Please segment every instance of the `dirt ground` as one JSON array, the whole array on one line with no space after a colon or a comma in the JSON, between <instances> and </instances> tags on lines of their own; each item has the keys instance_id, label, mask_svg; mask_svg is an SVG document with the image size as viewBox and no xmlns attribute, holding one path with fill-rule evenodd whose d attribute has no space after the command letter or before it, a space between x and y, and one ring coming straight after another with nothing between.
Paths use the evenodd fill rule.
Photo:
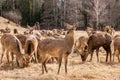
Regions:
<instances>
[{"instance_id":1,"label":"dirt ground","mask_svg":"<svg viewBox=\"0 0 120 80\"><path fill-rule=\"evenodd\" d=\"M96 54L94 54L92 62L88 62L89 58L89 56L85 63L82 63L81 58L81 57L75 54L73 54L69 55L68 66L68 74L65 74L64 69L64 61L63 61L60 73L59 75L57 74L58 64L56 63L47 63L48 73L43 75L41 69L41 63L38 64L30 63L29 67L23 68L22 69L17 67L15 64L14 68L15 67L12 71L11 66L11 64L7 64L6 57L5 55L4 58L3 63L0 64L0 80L120 80L120 63L118 63L117 58L116 56L115 58L115 62L113 63L106 63L105 61L106 55L105 51L101 48L99 53L100 61L101 62L97 62ZM21 33L26 30L25 29L20 27L15 24L11 22L8 25L7 21L9 20L3 19L1 16L0 19L0 28L5 28L7 26L11 28L12 29L16 28L19 29L19 33ZM85 31L77 31L75 35L75 38L79 38L78 37L83 35L87 35ZM1 52L2 54L1 48L1 44L0 47L0 59L1 57ZM118 33L120 32L115 32Z\"/></svg>"}]
</instances>

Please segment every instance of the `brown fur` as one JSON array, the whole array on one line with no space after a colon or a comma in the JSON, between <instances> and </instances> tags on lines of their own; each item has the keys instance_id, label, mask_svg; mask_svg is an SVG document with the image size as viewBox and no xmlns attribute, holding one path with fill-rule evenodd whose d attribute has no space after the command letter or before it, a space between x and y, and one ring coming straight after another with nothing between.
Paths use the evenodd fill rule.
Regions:
<instances>
[{"instance_id":1,"label":"brown fur","mask_svg":"<svg viewBox=\"0 0 120 80\"><path fill-rule=\"evenodd\" d=\"M111 27L111 26L105 26L103 30L103 31L108 33L112 35L113 37L114 33L114 29L112 28Z\"/></svg>"},{"instance_id":2,"label":"brown fur","mask_svg":"<svg viewBox=\"0 0 120 80\"><path fill-rule=\"evenodd\" d=\"M37 38L33 35L28 35L28 36L26 40L25 47L25 53L29 55L31 58L34 54L35 56L35 61L38 62L37 55L37 50L38 42Z\"/></svg>"},{"instance_id":3,"label":"brown fur","mask_svg":"<svg viewBox=\"0 0 120 80\"><path fill-rule=\"evenodd\" d=\"M88 37L84 36L82 36L78 38L75 42L74 46L74 50L78 52L76 53L78 53L82 54L84 50L87 45Z\"/></svg>"},{"instance_id":4,"label":"brown fur","mask_svg":"<svg viewBox=\"0 0 120 80\"><path fill-rule=\"evenodd\" d=\"M2 61L3 55L6 54L7 55L7 59L9 63L9 54L8 54L10 51L12 58L12 69L13 67L13 54L16 55L16 59L18 64L18 66L23 67L28 65L29 64L25 62L27 61L24 60L26 60L22 52L22 49L20 41L17 39L18 38L13 35L9 34L5 34L1 37L1 41L3 52L1 58L1 63Z\"/></svg>"},{"instance_id":5,"label":"brown fur","mask_svg":"<svg viewBox=\"0 0 120 80\"><path fill-rule=\"evenodd\" d=\"M120 57L119 59L120 51L120 35L118 35L114 38L113 42L114 48L113 60L114 62L114 60L115 53L116 55L118 50L118 55L117 55L119 63L120 61Z\"/></svg>"},{"instance_id":6,"label":"brown fur","mask_svg":"<svg viewBox=\"0 0 120 80\"><path fill-rule=\"evenodd\" d=\"M25 41L26 43L27 36L22 34L17 34L16 36L20 41L22 45L22 48L25 49Z\"/></svg>"},{"instance_id":7,"label":"brown fur","mask_svg":"<svg viewBox=\"0 0 120 80\"><path fill-rule=\"evenodd\" d=\"M6 29L0 29L1 34L8 33L10 33L10 30Z\"/></svg>"},{"instance_id":8,"label":"brown fur","mask_svg":"<svg viewBox=\"0 0 120 80\"><path fill-rule=\"evenodd\" d=\"M90 36L87 43L88 45L88 53L87 53L84 55L82 55L82 60L85 61L88 55L88 54L92 54L91 55L90 61L92 61L92 58L94 50L96 50L97 60L98 61L99 61L99 57L98 52L99 52L99 48L102 47L104 48L107 54L106 57L106 63L108 60L108 53L110 56L110 62L111 60L111 47L110 47L112 40L111 36L107 33L106 32L96 31L95 33Z\"/></svg>"},{"instance_id":9,"label":"brown fur","mask_svg":"<svg viewBox=\"0 0 120 80\"><path fill-rule=\"evenodd\" d=\"M44 73L44 68L47 73L48 71L46 67L46 64L47 60L51 57L57 57L59 61L58 63L59 63L58 73L57 71L58 75L60 70L62 59L63 57L65 61L65 71L67 74L67 63L68 59L67 59L69 54L71 53L71 50L73 46L74 42L74 30L68 30L67 34L66 34L65 38L61 39L45 39L41 41L39 41L38 46L38 55L41 56L42 60L41 58L42 68L42 73ZM69 29L72 29L76 27L76 26L71 27L73 28L70 27ZM69 27L68 25L67 27Z\"/></svg>"},{"instance_id":10,"label":"brown fur","mask_svg":"<svg viewBox=\"0 0 120 80\"><path fill-rule=\"evenodd\" d=\"M18 30L15 28L13 31L14 34L18 34Z\"/></svg>"},{"instance_id":11,"label":"brown fur","mask_svg":"<svg viewBox=\"0 0 120 80\"><path fill-rule=\"evenodd\" d=\"M92 35L92 34L94 31L95 30L91 27L87 27L86 31L88 35L88 36Z\"/></svg>"}]
</instances>

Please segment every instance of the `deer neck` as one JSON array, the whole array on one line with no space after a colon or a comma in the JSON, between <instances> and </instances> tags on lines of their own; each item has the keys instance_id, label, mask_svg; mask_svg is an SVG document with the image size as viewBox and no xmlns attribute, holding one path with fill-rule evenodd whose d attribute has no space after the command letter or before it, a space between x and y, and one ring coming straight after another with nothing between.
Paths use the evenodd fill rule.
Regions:
<instances>
[{"instance_id":1,"label":"deer neck","mask_svg":"<svg viewBox=\"0 0 120 80\"><path fill-rule=\"evenodd\" d=\"M65 37L65 42L67 46L66 46L70 51L72 49L74 42L74 32L73 34Z\"/></svg>"}]
</instances>

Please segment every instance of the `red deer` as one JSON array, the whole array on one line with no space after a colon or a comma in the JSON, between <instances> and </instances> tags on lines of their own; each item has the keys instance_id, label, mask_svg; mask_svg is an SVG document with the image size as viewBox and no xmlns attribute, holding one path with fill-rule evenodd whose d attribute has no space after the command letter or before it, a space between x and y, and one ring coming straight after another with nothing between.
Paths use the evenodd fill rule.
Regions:
<instances>
[{"instance_id":1,"label":"red deer","mask_svg":"<svg viewBox=\"0 0 120 80\"><path fill-rule=\"evenodd\" d=\"M94 31L94 29L90 27L87 27L86 31L88 35L88 36L92 35L92 34Z\"/></svg>"},{"instance_id":2,"label":"red deer","mask_svg":"<svg viewBox=\"0 0 120 80\"><path fill-rule=\"evenodd\" d=\"M13 67L13 57L14 59L13 55L16 55L16 59L18 66L23 67L28 66L28 62L26 61L26 57L22 51L22 47L20 42L16 36L9 34L4 34L1 38L2 50L3 52L1 58L1 63L2 61L3 55L6 54L7 55L7 59L9 63L9 51L12 58L12 69Z\"/></svg>"},{"instance_id":3,"label":"red deer","mask_svg":"<svg viewBox=\"0 0 120 80\"><path fill-rule=\"evenodd\" d=\"M104 48L107 54L106 57L106 63L108 60L108 55L110 55L110 63L111 61L111 49L110 44L111 46L112 39L111 35L105 32L97 31L93 33L89 38L87 43L88 45L87 49L87 53L83 53L85 54L81 55L82 59L82 61L85 61L88 55L91 54L90 62L91 60L92 62L92 58L94 50L96 50L97 60L98 61L99 61L99 57L98 52L99 52L99 48L102 47Z\"/></svg>"},{"instance_id":4,"label":"red deer","mask_svg":"<svg viewBox=\"0 0 120 80\"><path fill-rule=\"evenodd\" d=\"M75 52L82 54L83 53L85 48L87 45L88 37L84 36L79 37L75 42L74 47Z\"/></svg>"},{"instance_id":5,"label":"red deer","mask_svg":"<svg viewBox=\"0 0 120 80\"><path fill-rule=\"evenodd\" d=\"M18 30L15 28L13 31L14 34L18 34Z\"/></svg>"},{"instance_id":6,"label":"red deer","mask_svg":"<svg viewBox=\"0 0 120 80\"><path fill-rule=\"evenodd\" d=\"M48 60L49 59L52 57L57 57L58 59L58 65L59 63L58 71L57 73L59 74L62 61L62 58L64 58L65 62L65 73L67 73L67 66L68 60L68 56L71 52L74 42L74 29L76 28L76 24L72 25L70 27L67 25L68 26L64 25L70 30L68 30L66 35L65 38L59 39L46 39L39 41L38 46L38 55L41 56L42 70L43 75L44 73L44 69L47 73L48 71L46 65L46 63Z\"/></svg>"},{"instance_id":7,"label":"red deer","mask_svg":"<svg viewBox=\"0 0 120 80\"><path fill-rule=\"evenodd\" d=\"M118 58L119 63L120 61L120 57L119 59L120 51L120 35L116 35L113 41L114 49L113 60L114 62L114 58L115 54L118 54L117 56ZM117 52L118 52L119 53L117 53Z\"/></svg>"},{"instance_id":8,"label":"red deer","mask_svg":"<svg viewBox=\"0 0 120 80\"><path fill-rule=\"evenodd\" d=\"M35 35L28 35L26 40L25 47L25 53L27 54L31 57L35 58L35 62L38 62L37 55L37 53L38 41ZM35 57L32 56L36 55L35 56Z\"/></svg>"}]
</instances>

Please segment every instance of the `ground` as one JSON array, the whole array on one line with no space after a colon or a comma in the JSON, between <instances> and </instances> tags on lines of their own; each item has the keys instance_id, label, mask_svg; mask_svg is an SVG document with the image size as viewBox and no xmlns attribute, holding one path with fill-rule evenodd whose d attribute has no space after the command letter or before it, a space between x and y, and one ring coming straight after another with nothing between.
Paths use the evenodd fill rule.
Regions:
<instances>
[{"instance_id":1,"label":"ground","mask_svg":"<svg viewBox=\"0 0 120 80\"><path fill-rule=\"evenodd\" d=\"M86 62L82 63L81 58L79 55L73 54L69 55L68 66L68 74L65 74L64 69L64 59L63 61L60 73L59 75L57 74L58 64L56 63L48 63L47 66L49 72L44 74L40 74L42 73L41 68L41 64L30 63L29 67L23 68L19 68L15 66L17 65L13 66L15 67L12 71L11 66L11 65L6 63L6 56L4 56L3 64L2 62L0 65L0 80L120 80L120 62L119 64L116 57L114 58L116 58L114 63L106 63L105 60L106 54L105 52L101 47L99 55L100 59L100 62L97 62L96 54L94 54L92 62L88 62L89 58L89 56ZM1 17L0 18L0 29L3 28L7 27L7 26L11 28L12 29L16 28L19 29L19 33L23 33L21 32L25 31L25 28L22 28L15 24L11 22L8 24L7 22L8 20ZM82 35L87 35L85 31L77 31L75 35L75 38ZM1 44L0 46L0 58L1 56L2 51L1 48ZM120 32L115 32L118 33ZM113 48L112 51L113 53Z\"/></svg>"}]
</instances>

